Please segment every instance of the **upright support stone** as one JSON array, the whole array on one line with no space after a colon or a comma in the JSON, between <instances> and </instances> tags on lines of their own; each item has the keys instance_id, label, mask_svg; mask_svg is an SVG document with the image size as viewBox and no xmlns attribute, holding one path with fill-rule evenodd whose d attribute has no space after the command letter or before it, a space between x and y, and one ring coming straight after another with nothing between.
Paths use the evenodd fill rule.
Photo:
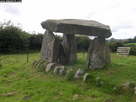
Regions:
<instances>
[{"instance_id":1,"label":"upright support stone","mask_svg":"<svg viewBox=\"0 0 136 102\"><path fill-rule=\"evenodd\" d=\"M75 34L63 34L63 40L62 45L64 49L66 61L66 63L72 63L76 61L77 59L77 48L76 43Z\"/></svg>"},{"instance_id":2,"label":"upright support stone","mask_svg":"<svg viewBox=\"0 0 136 102\"><path fill-rule=\"evenodd\" d=\"M95 38L91 43L91 44L88 50L87 59L87 64L86 65L87 69L91 69L92 70L98 68L102 68L104 65L109 64L111 63L110 56L109 48L107 43L105 39L103 38Z\"/></svg>"},{"instance_id":3,"label":"upright support stone","mask_svg":"<svg viewBox=\"0 0 136 102\"><path fill-rule=\"evenodd\" d=\"M58 63L59 48L59 44L54 34L50 31L46 30L45 34L44 35L42 44L41 53L40 59L43 60L50 61L48 62Z\"/></svg>"}]
</instances>

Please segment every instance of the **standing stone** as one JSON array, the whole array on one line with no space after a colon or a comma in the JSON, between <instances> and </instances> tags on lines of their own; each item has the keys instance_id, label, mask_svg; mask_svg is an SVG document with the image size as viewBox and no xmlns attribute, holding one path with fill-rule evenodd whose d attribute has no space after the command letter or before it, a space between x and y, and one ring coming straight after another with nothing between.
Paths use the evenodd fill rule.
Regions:
<instances>
[{"instance_id":1,"label":"standing stone","mask_svg":"<svg viewBox=\"0 0 136 102\"><path fill-rule=\"evenodd\" d=\"M109 49L108 45L105 39L103 38L95 38L91 43L91 45L89 47L87 57L87 64L86 65L87 69L91 69L92 70L98 68L102 68L104 65L109 64L111 63Z\"/></svg>"},{"instance_id":2,"label":"standing stone","mask_svg":"<svg viewBox=\"0 0 136 102\"><path fill-rule=\"evenodd\" d=\"M68 59L64 51L64 49L62 45L63 44L60 44L59 49L59 64L63 64L63 65L68 63L67 59L68 61Z\"/></svg>"},{"instance_id":3,"label":"standing stone","mask_svg":"<svg viewBox=\"0 0 136 102\"><path fill-rule=\"evenodd\" d=\"M59 44L54 34L50 31L46 30L45 34L44 35L42 44L41 53L40 59L43 60L50 61L48 62L58 63L59 48Z\"/></svg>"},{"instance_id":4,"label":"standing stone","mask_svg":"<svg viewBox=\"0 0 136 102\"><path fill-rule=\"evenodd\" d=\"M66 61L66 65L68 63L72 63L76 61L77 59L77 48L76 43L75 34L63 34L63 40L62 45L64 49L65 57Z\"/></svg>"}]
</instances>

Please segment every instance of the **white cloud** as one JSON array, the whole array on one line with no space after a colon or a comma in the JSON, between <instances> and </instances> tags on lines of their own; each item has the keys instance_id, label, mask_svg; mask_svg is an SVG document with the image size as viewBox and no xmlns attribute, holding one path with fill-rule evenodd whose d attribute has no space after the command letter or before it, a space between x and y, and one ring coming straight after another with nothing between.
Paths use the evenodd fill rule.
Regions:
<instances>
[{"instance_id":1,"label":"white cloud","mask_svg":"<svg viewBox=\"0 0 136 102\"><path fill-rule=\"evenodd\" d=\"M86 0L23 0L22 3L16 3L0 4L0 16L0 21L3 21L3 19L10 19L14 22L20 22L22 25L24 30L30 32L34 31L42 33L44 33L45 30L41 27L40 23L45 20L50 19L64 19L69 18L80 19L91 20L95 20L104 24L109 25L113 34L112 37L117 38L127 38L131 37L132 39L135 35L136 30L136 11L135 0Z\"/></svg>"}]
</instances>

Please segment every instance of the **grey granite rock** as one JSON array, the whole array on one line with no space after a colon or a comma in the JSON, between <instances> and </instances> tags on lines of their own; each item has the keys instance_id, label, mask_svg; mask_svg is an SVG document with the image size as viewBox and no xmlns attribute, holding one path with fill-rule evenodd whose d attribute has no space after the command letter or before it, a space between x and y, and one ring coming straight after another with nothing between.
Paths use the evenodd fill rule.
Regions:
<instances>
[{"instance_id":1,"label":"grey granite rock","mask_svg":"<svg viewBox=\"0 0 136 102\"><path fill-rule=\"evenodd\" d=\"M40 59L43 60L45 60L49 62L58 63L59 48L59 44L54 34L50 31L46 30L45 34L44 35L42 44L41 53Z\"/></svg>"},{"instance_id":2,"label":"grey granite rock","mask_svg":"<svg viewBox=\"0 0 136 102\"><path fill-rule=\"evenodd\" d=\"M104 38L107 38L111 36L112 34L109 26L107 25L102 24L96 21L91 20L87 20L73 19L64 19L60 20L47 20L42 22L41 24L43 28L53 32L58 32L70 34L79 34L83 35L96 36Z\"/></svg>"},{"instance_id":3,"label":"grey granite rock","mask_svg":"<svg viewBox=\"0 0 136 102\"><path fill-rule=\"evenodd\" d=\"M84 74L84 71L80 69L78 69L75 74L74 77L76 79L80 77L80 76Z\"/></svg>"},{"instance_id":4,"label":"grey granite rock","mask_svg":"<svg viewBox=\"0 0 136 102\"><path fill-rule=\"evenodd\" d=\"M111 63L110 54L108 45L105 39L103 38L95 38L91 43L91 45L89 47L87 57L87 64L86 65L87 69L89 69L93 70L97 68L102 68L104 65L109 64Z\"/></svg>"}]
</instances>

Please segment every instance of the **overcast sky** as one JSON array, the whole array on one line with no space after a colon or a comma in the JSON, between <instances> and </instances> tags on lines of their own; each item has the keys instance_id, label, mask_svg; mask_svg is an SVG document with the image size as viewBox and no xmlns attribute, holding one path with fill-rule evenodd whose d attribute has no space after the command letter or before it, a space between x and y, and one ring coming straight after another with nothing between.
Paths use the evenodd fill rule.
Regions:
<instances>
[{"instance_id":1,"label":"overcast sky","mask_svg":"<svg viewBox=\"0 0 136 102\"><path fill-rule=\"evenodd\" d=\"M112 33L111 39L112 38L120 39L129 38L134 38L135 35L136 37L136 1L134 0L22 0L22 3L0 3L0 22L4 22L4 19L14 21L12 22L16 24L18 21L22 26L23 30L28 31L26 32L31 32L36 31L34 32L44 33L45 30L42 28L40 23L48 19L79 19L90 20L94 20L99 22L110 26Z\"/></svg>"}]
</instances>

